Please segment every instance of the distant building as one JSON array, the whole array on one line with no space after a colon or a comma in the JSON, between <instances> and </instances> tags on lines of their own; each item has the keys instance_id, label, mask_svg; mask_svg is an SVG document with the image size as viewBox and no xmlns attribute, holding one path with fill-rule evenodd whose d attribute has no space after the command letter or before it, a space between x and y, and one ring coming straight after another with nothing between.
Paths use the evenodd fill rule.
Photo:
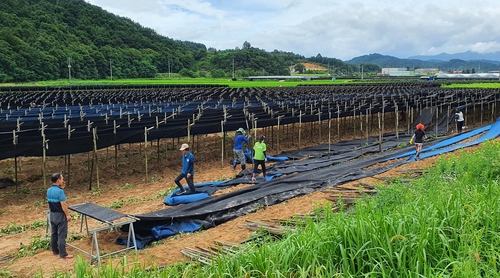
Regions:
<instances>
[{"instance_id":1,"label":"distant building","mask_svg":"<svg viewBox=\"0 0 500 278\"><path fill-rule=\"evenodd\" d=\"M421 68L419 69L415 69L415 74L418 75L426 75L437 74L439 73L439 69L435 68Z\"/></svg>"},{"instance_id":2,"label":"distant building","mask_svg":"<svg viewBox=\"0 0 500 278\"><path fill-rule=\"evenodd\" d=\"M414 71L409 71L405 69L407 68L382 68L381 75L384 76L410 76L415 74Z\"/></svg>"}]
</instances>

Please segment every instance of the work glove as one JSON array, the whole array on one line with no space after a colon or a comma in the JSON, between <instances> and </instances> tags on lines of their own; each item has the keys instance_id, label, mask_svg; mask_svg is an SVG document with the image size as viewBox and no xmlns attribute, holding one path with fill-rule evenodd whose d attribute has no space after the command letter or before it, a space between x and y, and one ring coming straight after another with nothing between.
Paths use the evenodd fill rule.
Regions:
<instances>
[{"instance_id":1,"label":"work glove","mask_svg":"<svg viewBox=\"0 0 500 278\"><path fill-rule=\"evenodd\" d=\"M269 159L265 158L265 162L268 162L268 160Z\"/></svg>"},{"instance_id":2,"label":"work glove","mask_svg":"<svg viewBox=\"0 0 500 278\"><path fill-rule=\"evenodd\" d=\"M411 144L413 144L413 138L411 138L409 142Z\"/></svg>"}]
</instances>

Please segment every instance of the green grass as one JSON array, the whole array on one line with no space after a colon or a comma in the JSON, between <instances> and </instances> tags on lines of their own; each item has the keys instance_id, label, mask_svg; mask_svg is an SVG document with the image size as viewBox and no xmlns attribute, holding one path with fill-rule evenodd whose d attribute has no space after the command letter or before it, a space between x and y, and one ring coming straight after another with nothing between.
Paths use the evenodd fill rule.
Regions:
<instances>
[{"instance_id":1,"label":"green grass","mask_svg":"<svg viewBox=\"0 0 500 278\"><path fill-rule=\"evenodd\" d=\"M230 79L192 78L175 78L171 79L130 79L108 80L71 80L71 82L68 80L44 81L24 83L8 84L0 84L0 86L65 86L106 85L175 85L179 84L186 85L200 85L204 84L215 85L227 85L234 88L253 87L294 87L301 84L315 85L328 84L343 84L353 81L349 79L344 79L333 81L331 79L323 80L309 80L305 81L299 80L289 80L285 81L271 80L257 80L251 81L238 79L237 81L233 81Z\"/></svg>"},{"instance_id":2,"label":"green grass","mask_svg":"<svg viewBox=\"0 0 500 278\"><path fill-rule=\"evenodd\" d=\"M458 84L442 85L442 88L480 88L478 89L485 88L500 88L500 81L496 81L498 82L479 83L462 84Z\"/></svg>"}]
</instances>

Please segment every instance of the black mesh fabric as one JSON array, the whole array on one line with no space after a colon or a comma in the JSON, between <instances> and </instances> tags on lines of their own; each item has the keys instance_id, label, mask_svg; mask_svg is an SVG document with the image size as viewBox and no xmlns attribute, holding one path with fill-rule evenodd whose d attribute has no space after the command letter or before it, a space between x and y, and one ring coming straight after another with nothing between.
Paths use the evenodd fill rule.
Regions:
<instances>
[{"instance_id":1,"label":"black mesh fabric","mask_svg":"<svg viewBox=\"0 0 500 278\"><path fill-rule=\"evenodd\" d=\"M95 219L99 221L109 223L126 216L125 214L91 203L83 203L81 204L73 205L68 208L72 210Z\"/></svg>"}]
</instances>

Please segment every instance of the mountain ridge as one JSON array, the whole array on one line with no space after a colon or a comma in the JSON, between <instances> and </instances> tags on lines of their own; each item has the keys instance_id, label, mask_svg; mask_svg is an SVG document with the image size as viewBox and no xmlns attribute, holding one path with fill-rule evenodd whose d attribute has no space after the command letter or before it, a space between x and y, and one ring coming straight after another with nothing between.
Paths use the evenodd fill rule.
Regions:
<instances>
[{"instance_id":1,"label":"mountain ridge","mask_svg":"<svg viewBox=\"0 0 500 278\"><path fill-rule=\"evenodd\" d=\"M470 71L479 72L498 71L499 65L495 61L479 60L472 60L468 61L460 59L450 59L449 61L431 60L426 61L417 59L403 59L393 56L376 53L360 56L344 62L350 64L356 64L358 65L367 63L376 65L382 68L406 68L410 70L418 68L437 68L443 71Z\"/></svg>"},{"instance_id":2,"label":"mountain ridge","mask_svg":"<svg viewBox=\"0 0 500 278\"><path fill-rule=\"evenodd\" d=\"M469 51L465 51L467 52L463 52L450 54L443 52L439 54L435 55L416 55L408 57L407 59L416 59L424 61L429 61L433 60L442 61L449 61L454 59L458 59L466 61L483 61L493 63L500 63L500 51L488 53L480 53Z\"/></svg>"}]
</instances>

